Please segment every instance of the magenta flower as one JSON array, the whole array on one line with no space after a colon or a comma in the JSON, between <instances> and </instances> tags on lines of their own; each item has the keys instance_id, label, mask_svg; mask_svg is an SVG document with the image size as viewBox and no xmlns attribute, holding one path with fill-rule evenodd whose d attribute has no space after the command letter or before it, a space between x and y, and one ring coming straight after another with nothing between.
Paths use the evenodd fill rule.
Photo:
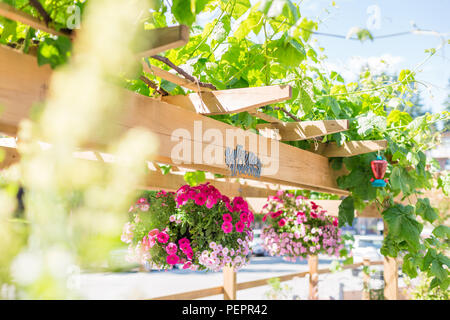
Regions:
<instances>
[{"instance_id":1,"label":"magenta flower","mask_svg":"<svg viewBox=\"0 0 450 320\"><path fill-rule=\"evenodd\" d=\"M224 222L222 225L222 230L225 232L223 233L228 233L232 232L233 226L230 222Z\"/></svg>"},{"instance_id":2,"label":"magenta flower","mask_svg":"<svg viewBox=\"0 0 450 320\"><path fill-rule=\"evenodd\" d=\"M268 214L265 214L263 218L262 219L263 222L265 222L267 218Z\"/></svg>"},{"instance_id":3,"label":"magenta flower","mask_svg":"<svg viewBox=\"0 0 450 320\"><path fill-rule=\"evenodd\" d=\"M230 223L232 222L232 218L231 214L227 213L223 215L223 221L226 222L230 222Z\"/></svg>"},{"instance_id":4,"label":"magenta flower","mask_svg":"<svg viewBox=\"0 0 450 320\"><path fill-rule=\"evenodd\" d=\"M200 193L195 196L195 202L196 204L202 206L200 205L204 205L207 199L205 195L202 193Z\"/></svg>"},{"instance_id":5,"label":"magenta flower","mask_svg":"<svg viewBox=\"0 0 450 320\"><path fill-rule=\"evenodd\" d=\"M192 263L193 262L189 261L187 262L183 265L183 269L187 269L191 267Z\"/></svg>"},{"instance_id":6,"label":"magenta flower","mask_svg":"<svg viewBox=\"0 0 450 320\"><path fill-rule=\"evenodd\" d=\"M246 212L242 212L240 215L240 220L244 222L248 221L249 218L247 213Z\"/></svg>"},{"instance_id":7,"label":"magenta flower","mask_svg":"<svg viewBox=\"0 0 450 320\"><path fill-rule=\"evenodd\" d=\"M163 232L162 232L158 234L157 237L158 242L163 243L167 243L169 239L169 235L167 233Z\"/></svg>"},{"instance_id":8,"label":"magenta flower","mask_svg":"<svg viewBox=\"0 0 450 320\"><path fill-rule=\"evenodd\" d=\"M244 223L241 221L240 221L236 223L235 228L236 226L236 231L239 232L243 232L243 231L245 227Z\"/></svg>"},{"instance_id":9,"label":"magenta flower","mask_svg":"<svg viewBox=\"0 0 450 320\"><path fill-rule=\"evenodd\" d=\"M336 228L338 225L338 220L339 219L335 218L333 220L333 224Z\"/></svg>"},{"instance_id":10,"label":"magenta flower","mask_svg":"<svg viewBox=\"0 0 450 320\"><path fill-rule=\"evenodd\" d=\"M176 244L171 242L172 243L170 243L166 246L166 250L167 254L172 255L170 254L175 254L177 252L177 248L178 249Z\"/></svg>"},{"instance_id":11,"label":"magenta flower","mask_svg":"<svg viewBox=\"0 0 450 320\"><path fill-rule=\"evenodd\" d=\"M270 213L271 218L275 219L276 218L282 214L283 212L282 210L278 210L280 211Z\"/></svg>"},{"instance_id":12,"label":"magenta flower","mask_svg":"<svg viewBox=\"0 0 450 320\"><path fill-rule=\"evenodd\" d=\"M315 202L311 201L312 209L315 210L319 207Z\"/></svg>"},{"instance_id":13,"label":"magenta flower","mask_svg":"<svg viewBox=\"0 0 450 320\"><path fill-rule=\"evenodd\" d=\"M179 258L178 256L174 254L171 254L167 256L166 260L168 264L173 265L177 264L179 262Z\"/></svg>"},{"instance_id":14,"label":"magenta flower","mask_svg":"<svg viewBox=\"0 0 450 320\"><path fill-rule=\"evenodd\" d=\"M278 223L279 226L282 227L286 224L286 220L283 218L279 220Z\"/></svg>"},{"instance_id":15,"label":"magenta flower","mask_svg":"<svg viewBox=\"0 0 450 320\"><path fill-rule=\"evenodd\" d=\"M209 210L210 209L217 203L217 198L213 196L209 195L206 202L206 206Z\"/></svg>"},{"instance_id":16,"label":"magenta flower","mask_svg":"<svg viewBox=\"0 0 450 320\"><path fill-rule=\"evenodd\" d=\"M183 238L178 241L178 242L181 248L182 247L189 246L190 244L190 240L186 238Z\"/></svg>"},{"instance_id":17,"label":"magenta flower","mask_svg":"<svg viewBox=\"0 0 450 320\"><path fill-rule=\"evenodd\" d=\"M229 205L231 204L227 202L225 204L227 208L230 212L234 212L234 210L233 206Z\"/></svg>"}]
</instances>

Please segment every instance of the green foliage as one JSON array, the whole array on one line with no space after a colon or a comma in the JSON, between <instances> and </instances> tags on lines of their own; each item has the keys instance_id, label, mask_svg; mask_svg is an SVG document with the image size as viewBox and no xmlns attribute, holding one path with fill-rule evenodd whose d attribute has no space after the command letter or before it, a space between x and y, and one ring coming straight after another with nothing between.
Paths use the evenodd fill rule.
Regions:
<instances>
[{"instance_id":1,"label":"green foliage","mask_svg":"<svg viewBox=\"0 0 450 320\"><path fill-rule=\"evenodd\" d=\"M354 201L353 199L351 196L347 197L340 203L339 208L339 227L343 227L346 223L351 226L353 224L355 207L354 206Z\"/></svg>"},{"instance_id":2,"label":"green foliage","mask_svg":"<svg viewBox=\"0 0 450 320\"><path fill-rule=\"evenodd\" d=\"M191 186L195 186L205 182L206 178L205 173L206 172L197 170L198 171L192 172L186 172L184 175L184 180Z\"/></svg>"},{"instance_id":3,"label":"green foliage","mask_svg":"<svg viewBox=\"0 0 450 320\"><path fill-rule=\"evenodd\" d=\"M38 51L38 65L50 64L51 67L54 68L67 62L71 52L71 42L68 38L64 37L59 37L55 40L51 38L47 38L40 43Z\"/></svg>"}]
</instances>

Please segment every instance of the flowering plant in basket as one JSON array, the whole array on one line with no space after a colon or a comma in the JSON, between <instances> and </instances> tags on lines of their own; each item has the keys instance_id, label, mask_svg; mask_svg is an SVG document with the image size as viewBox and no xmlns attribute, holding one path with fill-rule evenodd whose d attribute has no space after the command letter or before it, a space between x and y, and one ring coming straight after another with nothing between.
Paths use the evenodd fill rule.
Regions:
<instances>
[{"instance_id":1,"label":"flowering plant in basket","mask_svg":"<svg viewBox=\"0 0 450 320\"><path fill-rule=\"evenodd\" d=\"M292 194L282 191L278 191L277 196L270 196L267 203L263 207L265 214L262 220L268 224L263 228L261 236L264 249L268 251L271 256L275 255L282 256L289 261L295 262L297 258L305 258L309 255L315 255L320 253L339 256L339 252L344 246L341 237L341 232L338 227L338 222L336 218L328 216L325 210L312 201L307 200L305 197L301 196L296 197Z\"/></svg>"},{"instance_id":2,"label":"flowering plant in basket","mask_svg":"<svg viewBox=\"0 0 450 320\"><path fill-rule=\"evenodd\" d=\"M227 264L236 270L247 264L250 253L249 242L253 240L251 225L254 219L253 213L249 211L247 202L240 197L236 197L232 200L220 193L215 187L207 183L193 187L187 185L183 186L175 193L162 191L155 193L148 192L138 200L136 204L130 208L130 221L124 227L121 240L130 244L130 260L142 263L148 262L159 269L169 269L178 264L183 264L183 269L220 271Z\"/></svg>"}]
</instances>

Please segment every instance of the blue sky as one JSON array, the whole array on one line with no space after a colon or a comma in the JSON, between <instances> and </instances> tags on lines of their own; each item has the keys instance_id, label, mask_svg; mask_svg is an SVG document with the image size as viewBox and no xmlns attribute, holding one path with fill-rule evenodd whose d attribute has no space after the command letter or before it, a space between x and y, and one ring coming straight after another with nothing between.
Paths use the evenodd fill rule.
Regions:
<instances>
[{"instance_id":1,"label":"blue sky","mask_svg":"<svg viewBox=\"0 0 450 320\"><path fill-rule=\"evenodd\" d=\"M375 15L367 12L369 7L376 5L379 11L379 26L371 29L371 33L375 36L407 31L412 30L412 20L420 29L433 30L446 35L446 39L450 39L450 1L446 0L387 0L383 1L369 0L335 0L336 6L331 6L332 0L304 0L294 2L299 3L302 15L315 20L319 17L322 21L319 26L318 32L346 35L350 28L356 26L366 28L369 17ZM413 69L426 58L425 49L435 48L439 46L442 40L437 36L411 34L395 37L362 42L322 36L315 36L319 45L324 47L330 67L342 72L346 80L351 80L352 74L363 63L368 62L376 68L380 67L379 57L383 57L390 65L383 65L388 71L397 72L404 68ZM446 45L420 68L416 78L425 82L430 87L419 86L425 104L435 112L443 110L443 103L449 92L447 85L450 77L450 45Z\"/></svg>"}]
</instances>

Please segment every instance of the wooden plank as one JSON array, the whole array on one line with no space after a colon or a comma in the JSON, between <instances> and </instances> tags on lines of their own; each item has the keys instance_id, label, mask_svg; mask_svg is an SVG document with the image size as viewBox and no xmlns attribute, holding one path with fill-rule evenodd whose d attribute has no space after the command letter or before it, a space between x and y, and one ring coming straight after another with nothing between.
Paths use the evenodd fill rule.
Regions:
<instances>
[{"instance_id":1,"label":"wooden plank","mask_svg":"<svg viewBox=\"0 0 450 320\"><path fill-rule=\"evenodd\" d=\"M323 144L319 144L318 150L313 150L314 146L313 145L311 151L322 155L328 157L349 157L357 155L362 154L384 150L387 148L387 140L363 140L361 141L349 141L339 146L334 142Z\"/></svg>"},{"instance_id":2,"label":"wooden plank","mask_svg":"<svg viewBox=\"0 0 450 320\"><path fill-rule=\"evenodd\" d=\"M149 43L142 43L139 49L138 57L148 57L165 51L183 46L187 44L189 40L189 27L185 25L176 26L161 28L152 29L143 31L142 37L145 37L145 39L149 39Z\"/></svg>"},{"instance_id":3,"label":"wooden plank","mask_svg":"<svg viewBox=\"0 0 450 320\"><path fill-rule=\"evenodd\" d=\"M1 132L12 136L16 136L18 115L22 118L28 117L30 109L34 104L44 101L47 90L49 86L51 74L51 69L49 65L39 67L35 57L23 54L17 50L4 46L0 46L0 105L3 109L0 115L0 122Z\"/></svg>"},{"instance_id":4,"label":"wooden plank","mask_svg":"<svg viewBox=\"0 0 450 320\"><path fill-rule=\"evenodd\" d=\"M0 3L0 15L12 20L19 22L32 27L32 28L46 32L54 35L61 36L66 36L70 38L74 36L74 34L70 34L66 32L58 31L49 27L42 21L36 18L31 15L19 10L12 6L4 3Z\"/></svg>"},{"instance_id":5,"label":"wooden plank","mask_svg":"<svg viewBox=\"0 0 450 320\"><path fill-rule=\"evenodd\" d=\"M385 282L384 291L384 300L398 300L398 268L399 266L396 258L384 256L383 263L384 261L384 284ZM386 223L384 220L384 230L383 234L385 238L389 231Z\"/></svg>"},{"instance_id":6,"label":"wooden plank","mask_svg":"<svg viewBox=\"0 0 450 320\"><path fill-rule=\"evenodd\" d=\"M118 132L125 132L132 128L139 127L145 128L152 132L159 141L159 145L154 161L182 166L230 176L230 171L225 162L224 155L226 146L234 148L238 143L246 150L252 151L262 161L262 172L259 178L243 175L238 176L265 182L281 184L323 192L349 194L337 186L335 172L330 166L327 158L320 155L262 137L250 131L246 131L167 103L118 88L123 92L125 105L122 118L114 124ZM21 120L27 118L33 103L42 100L45 95L43 88L52 72L38 67L35 58L7 49L0 49L0 73L2 77L0 84L0 102L5 108L0 117L0 131L6 130L9 135L17 128ZM214 163L206 163L203 159L204 151L212 148L220 155ZM109 142L92 136L88 147L101 148ZM211 143L203 139L203 132L217 132L217 139ZM183 143L186 147L186 153L193 155L188 159L183 158L183 154L172 151L180 148ZM3 56L12 53L14 55L5 60ZM173 132L184 133L176 137ZM268 170L271 164L275 170ZM28 67L33 69L28 73Z\"/></svg>"},{"instance_id":7,"label":"wooden plank","mask_svg":"<svg viewBox=\"0 0 450 320\"><path fill-rule=\"evenodd\" d=\"M254 110L260 107L287 100L292 97L292 90L290 86L271 86L233 89L188 94L188 95L163 96L161 100L171 104L179 106L193 112L206 115L211 115L237 113L250 110Z\"/></svg>"},{"instance_id":8,"label":"wooden plank","mask_svg":"<svg viewBox=\"0 0 450 320\"><path fill-rule=\"evenodd\" d=\"M182 87L186 88L195 92L203 91L213 91L209 88L205 87L200 87L195 83L188 80L182 77L165 70L155 66L151 65L149 66L145 61L141 64L143 65L143 70L148 73L153 74L158 77L178 85Z\"/></svg>"},{"instance_id":9,"label":"wooden plank","mask_svg":"<svg viewBox=\"0 0 450 320\"><path fill-rule=\"evenodd\" d=\"M264 113L264 112L259 111L255 110L253 111L249 111L249 115L250 114L261 119L270 123L278 123L282 124L285 122L280 119L274 117Z\"/></svg>"},{"instance_id":10,"label":"wooden plank","mask_svg":"<svg viewBox=\"0 0 450 320\"><path fill-rule=\"evenodd\" d=\"M319 260L317 255L310 255L308 256L309 278L309 300L318 300L318 268Z\"/></svg>"},{"instance_id":11,"label":"wooden plank","mask_svg":"<svg viewBox=\"0 0 450 320\"><path fill-rule=\"evenodd\" d=\"M223 277L224 283L223 288L224 300L236 300L237 296L236 274L236 273L232 267L224 267L223 270Z\"/></svg>"},{"instance_id":12,"label":"wooden plank","mask_svg":"<svg viewBox=\"0 0 450 320\"><path fill-rule=\"evenodd\" d=\"M349 120L324 120L322 121L312 121L290 122L279 123L259 124L255 126L263 136L270 138L285 141L293 141L304 140L339 132L347 131L349 128Z\"/></svg>"},{"instance_id":13,"label":"wooden plank","mask_svg":"<svg viewBox=\"0 0 450 320\"><path fill-rule=\"evenodd\" d=\"M168 295L154 298L147 300L190 300L195 299L212 296L216 295L221 294L224 292L224 288L221 286L217 286L219 287L214 287L210 288L202 289L186 292L175 294Z\"/></svg>"},{"instance_id":14,"label":"wooden plank","mask_svg":"<svg viewBox=\"0 0 450 320\"><path fill-rule=\"evenodd\" d=\"M270 195L275 195L277 191L276 186L264 183L257 183L257 185L250 185L245 181L238 181L238 179L227 179L227 181L221 181L225 179L206 179L205 183L208 182L220 190L222 194L229 197L244 196L267 198ZM145 180L145 184L137 187L141 189L152 190L159 190L163 189L167 191L175 191L187 183L184 179L184 171L178 170L179 174L169 173L164 175L155 165L153 170L149 165L149 171ZM0 138L0 153L4 153L4 160L0 164L0 169L6 168L19 161L21 156L17 153L15 138ZM104 163L113 164L114 162L111 155L87 151L89 152L80 152L74 153L74 157L83 160L98 161Z\"/></svg>"}]
</instances>

